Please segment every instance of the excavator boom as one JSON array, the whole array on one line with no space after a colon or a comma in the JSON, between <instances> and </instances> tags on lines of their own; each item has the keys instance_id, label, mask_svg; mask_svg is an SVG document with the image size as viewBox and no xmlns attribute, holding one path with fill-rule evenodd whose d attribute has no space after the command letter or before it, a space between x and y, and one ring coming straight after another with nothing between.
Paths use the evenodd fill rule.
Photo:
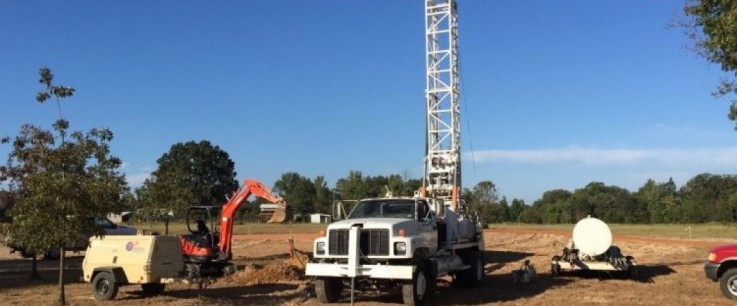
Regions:
<instances>
[{"instance_id":1,"label":"excavator boom","mask_svg":"<svg viewBox=\"0 0 737 306\"><path fill-rule=\"evenodd\" d=\"M279 208L274 213L271 219L268 223L280 223L288 220L288 211L285 200L281 197L272 194L271 190L261 183L255 180L246 179L243 184L235 192L228 202L224 205L222 209L220 231L221 229L219 244L221 254L227 254L228 259L232 259L232 250L233 218L240 207L247 199L251 194L272 203L279 204Z\"/></svg>"}]
</instances>

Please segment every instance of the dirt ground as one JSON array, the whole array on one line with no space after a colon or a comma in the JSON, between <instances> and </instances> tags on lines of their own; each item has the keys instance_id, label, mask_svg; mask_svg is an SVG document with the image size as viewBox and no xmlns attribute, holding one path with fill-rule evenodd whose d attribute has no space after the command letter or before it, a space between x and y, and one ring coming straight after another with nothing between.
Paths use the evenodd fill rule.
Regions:
<instances>
[{"instance_id":1,"label":"dirt ground","mask_svg":"<svg viewBox=\"0 0 737 306\"><path fill-rule=\"evenodd\" d=\"M485 267L487 275L480 288L472 289L451 288L449 278L440 279L436 303L440 305L570 305L599 304L660 305L730 305L734 303L722 297L717 284L705 279L703 265L709 248L730 241L657 238L634 236L614 236L614 244L619 246L624 254L634 256L638 264L639 278L634 280L603 273L568 275L556 278L550 276L550 257L559 254L571 234L566 231L517 229L492 229L486 231ZM304 277L300 268L305 260L304 255L291 260L288 255L288 234L271 235L240 235L234 238L234 260L243 270L209 285L202 292L194 285L177 284L169 285L162 297L142 298L140 286L123 286L116 300L100 304L92 297L90 284L80 282L83 254L69 253L67 262L66 293L67 301L73 305L320 305L311 292L311 279ZM58 262L39 260L39 269L43 278L31 280L28 276L31 261L0 247L0 305L48 305L54 302L58 294L57 289ZM361 292L356 295L356 305L401 305L401 296L393 292ZM537 268L538 276L529 283L513 283L512 271L518 269L526 259ZM307 251L311 249L315 234L292 234L297 249ZM347 291L338 305L350 305L350 300Z\"/></svg>"}]
</instances>

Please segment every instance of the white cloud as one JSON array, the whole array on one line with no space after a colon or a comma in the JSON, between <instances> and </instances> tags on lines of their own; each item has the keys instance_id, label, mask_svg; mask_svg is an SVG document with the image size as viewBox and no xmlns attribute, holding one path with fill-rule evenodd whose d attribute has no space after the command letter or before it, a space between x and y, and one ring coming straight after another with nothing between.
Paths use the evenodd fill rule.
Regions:
<instances>
[{"instance_id":1,"label":"white cloud","mask_svg":"<svg viewBox=\"0 0 737 306\"><path fill-rule=\"evenodd\" d=\"M144 181L150 177L150 172L139 172L137 173L128 173L126 174L126 178L130 188L134 189L140 187L143 183Z\"/></svg>"},{"instance_id":2,"label":"white cloud","mask_svg":"<svg viewBox=\"0 0 737 306\"><path fill-rule=\"evenodd\" d=\"M566 163L589 167L606 166L634 166L643 165L679 168L737 167L737 147L717 148L701 148L683 149L679 148L667 149L603 149L571 147L559 149L524 150L487 150L464 154L465 159L472 159L478 163L491 163L504 162L542 164L555 164Z\"/></svg>"}]
</instances>

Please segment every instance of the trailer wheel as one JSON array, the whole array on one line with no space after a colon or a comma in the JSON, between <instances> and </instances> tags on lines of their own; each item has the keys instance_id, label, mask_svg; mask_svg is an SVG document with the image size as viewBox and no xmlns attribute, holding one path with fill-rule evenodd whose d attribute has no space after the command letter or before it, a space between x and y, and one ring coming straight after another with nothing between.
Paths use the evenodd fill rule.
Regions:
<instances>
[{"instance_id":1,"label":"trailer wheel","mask_svg":"<svg viewBox=\"0 0 737 306\"><path fill-rule=\"evenodd\" d=\"M154 296L162 294L165 288L165 284L159 283L147 283L141 285L143 294L145 296Z\"/></svg>"},{"instance_id":2,"label":"trailer wheel","mask_svg":"<svg viewBox=\"0 0 737 306\"><path fill-rule=\"evenodd\" d=\"M115 282L112 275L108 272L101 272L95 276L92 283L92 289L94 297L100 300L109 300L114 299L118 292L119 286Z\"/></svg>"},{"instance_id":3,"label":"trailer wheel","mask_svg":"<svg viewBox=\"0 0 737 306\"><path fill-rule=\"evenodd\" d=\"M733 300L737 300L737 268L731 268L723 273L719 280L720 288L723 295L729 299Z\"/></svg>"},{"instance_id":4,"label":"trailer wheel","mask_svg":"<svg viewBox=\"0 0 737 306\"><path fill-rule=\"evenodd\" d=\"M424 305L429 303L434 295L434 290L435 286L433 285L436 280L431 278L424 265L417 265L411 283L407 283L402 286L403 303L406 305L414 306L419 305Z\"/></svg>"},{"instance_id":5,"label":"trailer wheel","mask_svg":"<svg viewBox=\"0 0 737 306\"><path fill-rule=\"evenodd\" d=\"M315 293L318 299L322 303L332 303L336 301L340 298L341 293L343 289L343 284L340 278L317 278L315 281Z\"/></svg>"}]
</instances>

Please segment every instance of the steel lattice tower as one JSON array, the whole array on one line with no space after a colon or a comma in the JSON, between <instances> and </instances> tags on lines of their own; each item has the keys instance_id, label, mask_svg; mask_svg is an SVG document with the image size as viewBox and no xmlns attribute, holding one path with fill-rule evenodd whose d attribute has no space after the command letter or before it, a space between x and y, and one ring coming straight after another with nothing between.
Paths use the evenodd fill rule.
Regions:
<instances>
[{"instance_id":1,"label":"steel lattice tower","mask_svg":"<svg viewBox=\"0 0 737 306\"><path fill-rule=\"evenodd\" d=\"M425 189L428 196L439 198L452 201L452 207L457 209L461 189L460 123L459 76L458 65L457 6L455 0L425 0L426 74L426 152L424 165Z\"/></svg>"}]
</instances>

